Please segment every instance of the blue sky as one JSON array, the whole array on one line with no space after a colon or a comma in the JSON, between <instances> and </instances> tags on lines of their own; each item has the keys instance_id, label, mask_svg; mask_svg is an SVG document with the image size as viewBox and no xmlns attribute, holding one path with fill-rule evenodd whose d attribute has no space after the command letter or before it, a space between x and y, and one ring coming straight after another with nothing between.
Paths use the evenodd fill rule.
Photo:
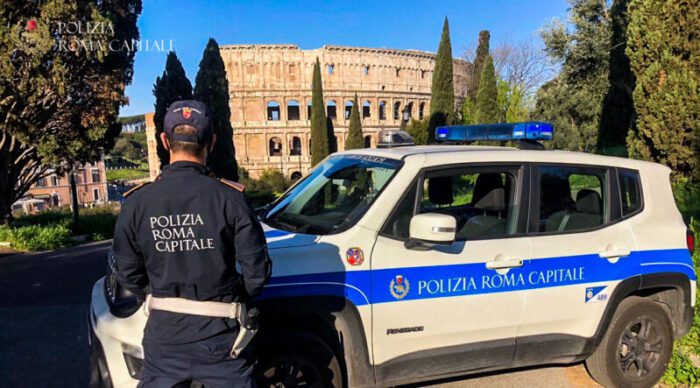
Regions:
<instances>
[{"instance_id":1,"label":"blue sky","mask_svg":"<svg viewBox=\"0 0 700 388\"><path fill-rule=\"evenodd\" d=\"M286 43L299 45L303 49L313 49L327 44L426 50L433 52L437 51L443 18L449 16L453 55L461 57L465 49L474 44L481 29L491 30L491 45L495 46L504 39L518 40L537 36L541 27L554 18L566 19L567 0L548 0L526 1L511 0L401 1L388 0L362 1L281 1L145 0L142 13L138 23L142 41L171 43L186 70L188 78L194 83L199 61L208 38L213 36L219 44ZM163 72L167 51L140 51L136 56L133 82L126 91L131 103L122 108L120 115L125 116L153 111L152 87L156 77Z\"/></svg>"}]
</instances>

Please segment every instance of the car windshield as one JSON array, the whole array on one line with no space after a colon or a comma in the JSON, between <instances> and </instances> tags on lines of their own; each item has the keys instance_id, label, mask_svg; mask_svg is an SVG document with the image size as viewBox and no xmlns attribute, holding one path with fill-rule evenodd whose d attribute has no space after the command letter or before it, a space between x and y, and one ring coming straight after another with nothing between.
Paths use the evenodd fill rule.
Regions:
<instances>
[{"instance_id":1,"label":"car windshield","mask_svg":"<svg viewBox=\"0 0 700 388\"><path fill-rule=\"evenodd\" d=\"M314 234L328 234L339 233L355 223L368 209L382 190L402 165L402 161L379 157L363 155L337 155L329 158L316 168L311 173L272 204L263 220L270 226L297 233Z\"/></svg>"}]
</instances>

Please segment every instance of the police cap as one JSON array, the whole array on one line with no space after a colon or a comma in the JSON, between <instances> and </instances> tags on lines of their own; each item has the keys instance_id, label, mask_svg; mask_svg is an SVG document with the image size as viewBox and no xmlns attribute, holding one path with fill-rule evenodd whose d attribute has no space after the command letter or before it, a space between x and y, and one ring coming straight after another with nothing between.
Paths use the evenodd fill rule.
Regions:
<instances>
[{"instance_id":1,"label":"police cap","mask_svg":"<svg viewBox=\"0 0 700 388\"><path fill-rule=\"evenodd\" d=\"M212 136L211 116L208 107L202 102L194 100L180 100L174 102L169 106L164 119L164 130L167 135L173 139L185 142L191 142L201 144L208 144ZM197 133L193 135L179 134L174 134L174 128L180 125L189 125L197 129Z\"/></svg>"}]
</instances>

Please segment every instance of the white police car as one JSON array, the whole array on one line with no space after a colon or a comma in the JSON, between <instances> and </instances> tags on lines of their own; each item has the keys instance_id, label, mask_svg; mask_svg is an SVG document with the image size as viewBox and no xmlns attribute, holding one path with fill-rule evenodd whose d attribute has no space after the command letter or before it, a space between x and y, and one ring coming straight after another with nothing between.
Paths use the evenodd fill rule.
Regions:
<instances>
[{"instance_id":1,"label":"white police car","mask_svg":"<svg viewBox=\"0 0 700 388\"><path fill-rule=\"evenodd\" d=\"M661 377L671 354L673 342L690 328L696 297L696 276L691 260L693 241L674 202L667 167L641 161L570 152L537 150L536 140L551 138L552 127L541 123L523 123L518 125L438 128L437 140L456 142L478 139L523 139L522 148L446 145L354 150L332 155L261 213L273 262L273 277L258 302L262 311L261 331L258 335L260 385L264 387L389 386L451 376L547 363L569 363L584 360L592 376L605 387L649 387ZM109 275L94 286L89 319L95 381L119 387L136 386L142 358L141 339L146 318L141 308Z\"/></svg>"}]
</instances>

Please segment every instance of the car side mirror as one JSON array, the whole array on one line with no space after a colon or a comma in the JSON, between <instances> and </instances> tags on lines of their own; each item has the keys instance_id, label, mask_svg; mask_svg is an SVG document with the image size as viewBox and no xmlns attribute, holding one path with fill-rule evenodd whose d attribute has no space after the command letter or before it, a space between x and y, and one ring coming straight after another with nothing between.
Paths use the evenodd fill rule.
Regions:
<instances>
[{"instance_id":1,"label":"car side mirror","mask_svg":"<svg viewBox=\"0 0 700 388\"><path fill-rule=\"evenodd\" d=\"M411 218L409 232L410 238L406 245L408 249L417 247L428 248L434 245L450 245L455 241L456 235L456 220L453 216L437 213L427 213L415 215Z\"/></svg>"}]
</instances>

